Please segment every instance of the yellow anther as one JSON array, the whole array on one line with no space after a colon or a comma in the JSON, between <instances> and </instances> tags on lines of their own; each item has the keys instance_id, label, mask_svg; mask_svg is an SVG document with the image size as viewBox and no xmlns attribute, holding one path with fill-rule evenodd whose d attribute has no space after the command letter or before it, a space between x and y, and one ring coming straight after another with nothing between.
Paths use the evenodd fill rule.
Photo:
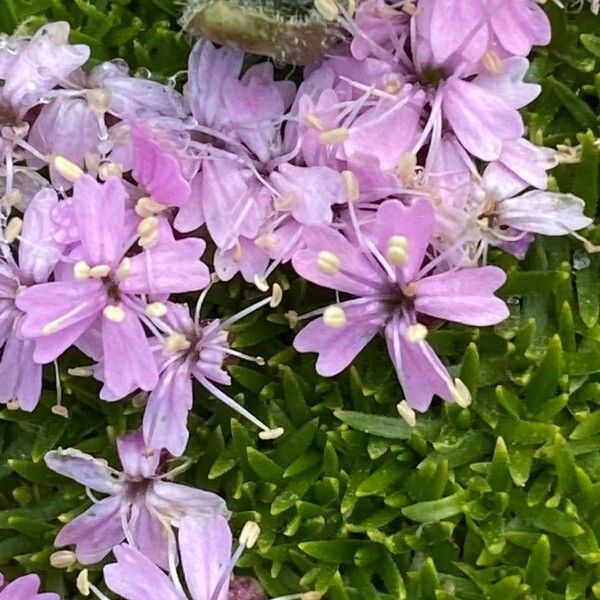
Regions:
<instances>
[{"instance_id":1,"label":"yellow anther","mask_svg":"<svg viewBox=\"0 0 600 600\"><path fill-rule=\"evenodd\" d=\"M275 283L272 287L272 291L271 300L269 304L270 308L275 308L280 305L283 298L283 290L279 284Z\"/></svg>"},{"instance_id":2,"label":"yellow anther","mask_svg":"<svg viewBox=\"0 0 600 600\"><path fill-rule=\"evenodd\" d=\"M136 204L135 211L137 215L144 218L153 216L163 211L168 207L154 200L153 198L145 196L139 199Z\"/></svg>"},{"instance_id":3,"label":"yellow anther","mask_svg":"<svg viewBox=\"0 0 600 600\"><path fill-rule=\"evenodd\" d=\"M330 251L324 250L318 253L317 260L317 266L319 270L324 274L329 275L335 275L339 272L341 265L341 259L334 253Z\"/></svg>"},{"instance_id":4,"label":"yellow anther","mask_svg":"<svg viewBox=\"0 0 600 600\"><path fill-rule=\"evenodd\" d=\"M109 108L111 103L112 97L111 90L104 88L96 88L86 91L86 99L90 107L97 113L101 115L105 113Z\"/></svg>"},{"instance_id":5,"label":"yellow anther","mask_svg":"<svg viewBox=\"0 0 600 600\"><path fill-rule=\"evenodd\" d=\"M311 127L317 130L322 131L324 127L322 120L316 115L309 114L304 116L304 121Z\"/></svg>"},{"instance_id":6,"label":"yellow anther","mask_svg":"<svg viewBox=\"0 0 600 600\"><path fill-rule=\"evenodd\" d=\"M277 439L284 434L284 430L281 426L267 431L261 431L258 435L260 439L265 440L272 440Z\"/></svg>"},{"instance_id":7,"label":"yellow anther","mask_svg":"<svg viewBox=\"0 0 600 600\"><path fill-rule=\"evenodd\" d=\"M162 317L167 314L168 310L167 306L163 303L159 302L154 302L146 306L145 313L148 316L152 318L158 318Z\"/></svg>"},{"instance_id":8,"label":"yellow anther","mask_svg":"<svg viewBox=\"0 0 600 600\"><path fill-rule=\"evenodd\" d=\"M398 235L391 237L388 243L388 249L386 255L386 257L389 263L396 266L404 266L408 260L408 241L406 237Z\"/></svg>"},{"instance_id":9,"label":"yellow anther","mask_svg":"<svg viewBox=\"0 0 600 600\"><path fill-rule=\"evenodd\" d=\"M9 244L15 241L20 234L22 230L23 224L23 220L18 217L12 217L8 222L5 229L4 233L4 237L5 241Z\"/></svg>"},{"instance_id":10,"label":"yellow anther","mask_svg":"<svg viewBox=\"0 0 600 600\"><path fill-rule=\"evenodd\" d=\"M77 281L83 281L89 279L91 275L91 269L89 265L85 261L81 260L76 263L73 268L73 272L74 276Z\"/></svg>"},{"instance_id":11,"label":"yellow anther","mask_svg":"<svg viewBox=\"0 0 600 600\"><path fill-rule=\"evenodd\" d=\"M92 377L94 373L93 367L89 366L81 366L79 367L68 368L67 372L70 376L77 377L87 378L88 377Z\"/></svg>"},{"instance_id":12,"label":"yellow anther","mask_svg":"<svg viewBox=\"0 0 600 600\"><path fill-rule=\"evenodd\" d=\"M314 0L314 6L317 11L325 20L330 21L334 21L339 15L339 9L337 3L333 0Z\"/></svg>"},{"instance_id":13,"label":"yellow anther","mask_svg":"<svg viewBox=\"0 0 600 600\"><path fill-rule=\"evenodd\" d=\"M343 186L349 201L354 202L358 200L360 195L360 189L359 182L356 176L352 171L348 170L343 170L341 174Z\"/></svg>"},{"instance_id":14,"label":"yellow anther","mask_svg":"<svg viewBox=\"0 0 600 600\"><path fill-rule=\"evenodd\" d=\"M75 563L77 559L75 553L71 551L65 550L61 550L55 552L50 555L50 562L51 566L57 569L63 569L69 567Z\"/></svg>"},{"instance_id":15,"label":"yellow anther","mask_svg":"<svg viewBox=\"0 0 600 600\"><path fill-rule=\"evenodd\" d=\"M407 341L412 343L416 343L425 340L428 334L428 330L427 327L419 323L408 326L406 330L404 336Z\"/></svg>"},{"instance_id":16,"label":"yellow anther","mask_svg":"<svg viewBox=\"0 0 600 600\"><path fill-rule=\"evenodd\" d=\"M100 279L108 276L111 270L110 266L105 264L101 264L93 267L89 271L89 275L91 278Z\"/></svg>"},{"instance_id":17,"label":"yellow anther","mask_svg":"<svg viewBox=\"0 0 600 600\"><path fill-rule=\"evenodd\" d=\"M105 181L112 177L122 178L123 174L123 169L122 165L116 163L110 162L106 162L99 165L98 170L98 174L101 180Z\"/></svg>"},{"instance_id":18,"label":"yellow anther","mask_svg":"<svg viewBox=\"0 0 600 600\"><path fill-rule=\"evenodd\" d=\"M150 216L145 218L140 222L138 226L137 231L140 237L144 237L148 236L157 231L158 227L158 219L154 216Z\"/></svg>"},{"instance_id":19,"label":"yellow anther","mask_svg":"<svg viewBox=\"0 0 600 600\"><path fill-rule=\"evenodd\" d=\"M118 323L122 322L125 318L125 312L121 306L115 305L107 305L103 311L103 315L110 321Z\"/></svg>"},{"instance_id":20,"label":"yellow anther","mask_svg":"<svg viewBox=\"0 0 600 600\"><path fill-rule=\"evenodd\" d=\"M399 414L406 423L411 427L416 427L416 414L414 410L410 406L406 400L404 400L397 404L397 410Z\"/></svg>"},{"instance_id":21,"label":"yellow anther","mask_svg":"<svg viewBox=\"0 0 600 600\"><path fill-rule=\"evenodd\" d=\"M179 332L174 332L169 335L164 344L164 352L167 354L172 354L188 350L191 346L191 342L185 337L185 335Z\"/></svg>"},{"instance_id":22,"label":"yellow anther","mask_svg":"<svg viewBox=\"0 0 600 600\"><path fill-rule=\"evenodd\" d=\"M496 52L492 50L488 50L482 58L482 63L486 70L493 74L497 75L501 74L503 70L502 63L499 56Z\"/></svg>"},{"instance_id":23,"label":"yellow anther","mask_svg":"<svg viewBox=\"0 0 600 600\"><path fill-rule=\"evenodd\" d=\"M51 407L51 412L55 415L67 419L69 418L69 412L68 410L65 406L58 404Z\"/></svg>"},{"instance_id":24,"label":"yellow anther","mask_svg":"<svg viewBox=\"0 0 600 600\"><path fill-rule=\"evenodd\" d=\"M398 173L400 177L403 181L410 181L414 176L417 165L417 159L416 154L409 152L402 154L398 167Z\"/></svg>"},{"instance_id":25,"label":"yellow anther","mask_svg":"<svg viewBox=\"0 0 600 600\"><path fill-rule=\"evenodd\" d=\"M455 378L454 385L450 387L450 390L452 397L456 404L462 408L466 408L471 405L472 401L472 397L469 390L462 380Z\"/></svg>"},{"instance_id":26,"label":"yellow anther","mask_svg":"<svg viewBox=\"0 0 600 600\"><path fill-rule=\"evenodd\" d=\"M64 178L73 183L79 179L84 172L79 166L64 157L57 155L50 155L48 158L49 164Z\"/></svg>"},{"instance_id":27,"label":"yellow anther","mask_svg":"<svg viewBox=\"0 0 600 600\"><path fill-rule=\"evenodd\" d=\"M326 326L335 329L341 329L346 326L347 321L346 314L342 307L335 305L331 305L324 310L323 316L323 320Z\"/></svg>"},{"instance_id":28,"label":"yellow anther","mask_svg":"<svg viewBox=\"0 0 600 600\"><path fill-rule=\"evenodd\" d=\"M130 273L131 269L131 258L125 257L121 262L118 267L116 273L117 276L121 281L127 278Z\"/></svg>"},{"instance_id":29,"label":"yellow anther","mask_svg":"<svg viewBox=\"0 0 600 600\"><path fill-rule=\"evenodd\" d=\"M252 521L245 522L245 524L240 534L239 540L239 544L249 549L253 547L256 543L260 534L260 527L256 522Z\"/></svg>"},{"instance_id":30,"label":"yellow anther","mask_svg":"<svg viewBox=\"0 0 600 600\"><path fill-rule=\"evenodd\" d=\"M348 129L343 127L337 128L322 132L319 136L320 142L325 145L333 145L342 142L347 139L350 133Z\"/></svg>"}]
</instances>

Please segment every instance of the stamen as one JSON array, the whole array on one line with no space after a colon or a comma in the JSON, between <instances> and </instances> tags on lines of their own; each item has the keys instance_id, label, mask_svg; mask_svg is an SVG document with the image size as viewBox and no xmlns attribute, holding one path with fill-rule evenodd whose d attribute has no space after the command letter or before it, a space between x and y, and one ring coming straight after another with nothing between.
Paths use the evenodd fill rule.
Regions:
<instances>
[{"instance_id":1,"label":"stamen","mask_svg":"<svg viewBox=\"0 0 600 600\"><path fill-rule=\"evenodd\" d=\"M95 88L87 91L85 95L89 106L97 113L102 115L107 112L110 106L112 98L111 90L104 88Z\"/></svg>"},{"instance_id":2,"label":"stamen","mask_svg":"<svg viewBox=\"0 0 600 600\"><path fill-rule=\"evenodd\" d=\"M275 283L272 288L272 292L271 299L268 305L272 308L276 308L281 304L283 297L283 290L279 284Z\"/></svg>"},{"instance_id":3,"label":"stamen","mask_svg":"<svg viewBox=\"0 0 600 600\"><path fill-rule=\"evenodd\" d=\"M95 585L90 582L88 582L89 591L90 590L94 593L99 600L110 600L107 596L102 593Z\"/></svg>"},{"instance_id":4,"label":"stamen","mask_svg":"<svg viewBox=\"0 0 600 600\"><path fill-rule=\"evenodd\" d=\"M349 137L349 129L343 127L339 127L334 129L322 132L319 136L320 142L325 145L334 145L344 141Z\"/></svg>"},{"instance_id":5,"label":"stamen","mask_svg":"<svg viewBox=\"0 0 600 600\"><path fill-rule=\"evenodd\" d=\"M67 568L71 566L76 562L77 558L74 552L66 550L61 550L55 552L51 554L49 559L51 566L57 569L63 569Z\"/></svg>"},{"instance_id":6,"label":"stamen","mask_svg":"<svg viewBox=\"0 0 600 600\"><path fill-rule=\"evenodd\" d=\"M317 260L317 265L319 270L324 274L333 276L339 272L341 265L341 260L334 252L324 250L318 253Z\"/></svg>"},{"instance_id":7,"label":"stamen","mask_svg":"<svg viewBox=\"0 0 600 600\"><path fill-rule=\"evenodd\" d=\"M159 302L155 302L148 305L145 310L146 315L152 318L160 318L166 315L168 311L167 306L163 303Z\"/></svg>"},{"instance_id":8,"label":"stamen","mask_svg":"<svg viewBox=\"0 0 600 600\"><path fill-rule=\"evenodd\" d=\"M398 167L398 173L403 182L410 182L414 175L417 165L417 155L413 152L407 152L402 155Z\"/></svg>"},{"instance_id":9,"label":"stamen","mask_svg":"<svg viewBox=\"0 0 600 600\"><path fill-rule=\"evenodd\" d=\"M266 431L261 431L258 435L260 439L265 440L274 440L280 438L284 433L284 428L279 427Z\"/></svg>"},{"instance_id":10,"label":"stamen","mask_svg":"<svg viewBox=\"0 0 600 600\"><path fill-rule=\"evenodd\" d=\"M389 263L396 266L404 266L408 260L408 241L406 237L398 235L391 237L388 243L388 248L386 256Z\"/></svg>"},{"instance_id":11,"label":"stamen","mask_svg":"<svg viewBox=\"0 0 600 600\"><path fill-rule=\"evenodd\" d=\"M341 329L345 327L347 323L346 315L344 310L341 306L335 305L331 305L324 310L323 316L323 320L326 326L335 329Z\"/></svg>"},{"instance_id":12,"label":"stamen","mask_svg":"<svg viewBox=\"0 0 600 600\"><path fill-rule=\"evenodd\" d=\"M322 131L324 127L322 120L318 116L310 114L306 114L303 118L306 123L311 127L317 130Z\"/></svg>"},{"instance_id":13,"label":"stamen","mask_svg":"<svg viewBox=\"0 0 600 600\"><path fill-rule=\"evenodd\" d=\"M88 576L88 569L83 569L79 574L76 580L76 586L79 592L85 597L89 596L90 592L90 586Z\"/></svg>"},{"instance_id":14,"label":"stamen","mask_svg":"<svg viewBox=\"0 0 600 600\"><path fill-rule=\"evenodd\" d=\"M339 9L337 3L333 0L314 0L314 7L317 11L325 20L329 21L333 21L337 19L339 15Z\"/></svg>"},{"instance_id":15,"label":"stamen","mask_svg":"<svg viewBox=\"0 0 600 600\"><path fill-rule=\"evenodd\" d=\"M493 74L498 75L502 74L502 64L500 59L497 53L492 50L488 50L484 55L482 59L482 63L486 70Z\"/></svg>"},{"instance_id":16,"label":"stamen","mask_svg":"<svg viewBox=\"0 0 600 600\"><path fill-rule=\"evenodd\" d=\"M122 178L123 174L123 167L116 163L108 161L101 164L98 168L98 174L101 180L106 181L112 177Z\"/></svg>"},{"instance_id":17,"label":"stamen","mask_svg":"<svg viewBox=\"0 0 600 600\"><path fill-rule=\"evenodd\" d=\"M153 247L158 240L159 234L158 230L156 230L146 236L140 237L138 241L138 245L144 249Z\"/></svg>"},{"instance_id":18,"label":"stamen","mask_svg":"<svg viewBox=\"0 0 600 600\"><path fill-rule=\"evenodd\" d=\"M4 234L4 238L6 243L10 244L14 242L20 234L23 226L23 220L18 217L12 217L8 222L5 229Z\"/></svg>"},{"instance_id":19,"label":"stamen","mask_svg":"<svg viewBox=\"0 0 600 600\"><path fill-rule=\"evenodd\" d=\"M358 180L356 176L352 171L348 170L343 170L341 174L343 186L349 201L354 202L358 200L360 196L360 188Z\"/></svg>"},{"instance_id":20,"label":"stamen","mask_svg":"<svg viewBox=\"0 0 600 600\"><path fill-rule=\"evenodd\" d=\"M107 305L103 311L103 315L110 321L119 323L125 319L125 312L121 306L115 305Z\"/></svg>"},{"instance_id":21,"label":"stamen","mask_svg":"<svg viewBox=\"0 0 600 600\"><path fill-rule=\"evenodd\" d=\"M411 325L405 330L404 336L407 341L411 343L416 343L425 340L428 334L428 330L427 327L419 323Z\"/></svg>"},{"instance_id":22,"label":"stamen","mask_svg":"<svg viewBox=\"0 0 600 600\"><path fill-rule=\"evenodd\" d=\"M154 232L158 229L158 220L156 216L150 216L143 219L138 226L137 231L140 237L144 237L148 236Z\"/></svg>"},{"instance_id":23,"label":"stamen","mask_svg":"<svg viewBox=\"0 0 600 600\"><path fill-rule=\"evenodd\" d=\"M411 427L415 427L417 423L415 411L410 406L406 400L402 400L401 402L397 404L397 410L399 414L406 423Z\"/></svg>"},{"instance_id":24,"label":"stamen","mask_svg":"<svg viewBox=\"0 0 600 600\"><path fill-rule=\"evenodd\" d=\"M74 377L82 377L86 378L88 377L92 377L94 373L94 370L92 366L82 366L78 367L70 368L67 371L68 374Z\"/></svg>"},{"instance_id":25,"label":"stamen","mask_svg":"<svg viewBox=\"0 0 600 600\"><path fill-rule=\"evenodd\" d=\"M130 258L126 257L121 261L118 268L116 272L117 278L121 281L125 280L131 272L131 262Z\"/></svg>"},{"instance_id":26,"label":"stamen","mask_svg":"<svg viewBox=\"0 0 600 600\"><path fill-rule=\"evenodd\" d=\"M174 332L169 335L166 340L164 344L164 352L169 355L188 350L191 346L191 342L185 337L185 335L179 332Z\"/></svg>"},{"instance_id":27,"label":"stamen","mask_svg":"<svg viewBox=\"0 0 600 600\"><path fill-rule=\"evenodd\" d=\"M260 535L260 527L256 522L252 521L245 522L245 524L240 535L239 540L240 545L242 545L246 548L249 549L253 548L257 541Z\"/></svg>"},{"instance_id":28,"label":"stamen","mask_svg":"<svg viewBox=\"0 0 600 600\"><path fill-rule=\"evenodd\" d=\"M6 409L10 411L14 411L19 410L20 406L18 400L14 399L16 400L11 400L6 403Z\"/></svg>"},{"instance_id":29,"label":"stamen","mask_svg":"<svg viewBox=\"0 0 600 600\"><path fill-rule=\"evenodd\" d=\"M64 157L57 155L49 155L48 160L49 164L63 177L72 183L78 180L84 173L82 169L77 165Z\"/></svg>"},{"instance_id":30,"label":"stamen","mask_svg":"<svg viewBox=\"0 0 600 600\"><path fill-rule=\"evenodd\" d=\"M163 211L168 207L156 201L150 197L141 197L137 202L135 207L135 211L138 216L145 218L153 216Z\"/></svg>"},{"instance_id":31,"label":"stamen","mask_svg":"<svg viewBox=\"0 0 600 600\"><path fill-rule=\"evenodd\" d=\"M456 404L462 408L466 408L471 405L472 401L472 397L469 390L462 380L455 378L453 386L449 386L452 397Z\"/></svg>"},{"instance_id":32,"label":"stamen","mask_svg":"<svg viewBox=\"0 0 600 600\"><path fill-rule=\"evenodd\" d=\"M109 275L111 270L110 266L105 264L101 264L93 267L89 271L89 277L97 279L101 279Z\"/></svg>"},{"instance_id":33,"label":"stamen","mask_svg":"<svg viewBox=\"0 0 600 600\"><path fill-rule=\"evenodd\" d=\"M76 263L73 268L74 277L78 281L83 281L89 279L91 275L91 269L89 265L85 261L81 260Z\"/></svg>"}]
</instances>

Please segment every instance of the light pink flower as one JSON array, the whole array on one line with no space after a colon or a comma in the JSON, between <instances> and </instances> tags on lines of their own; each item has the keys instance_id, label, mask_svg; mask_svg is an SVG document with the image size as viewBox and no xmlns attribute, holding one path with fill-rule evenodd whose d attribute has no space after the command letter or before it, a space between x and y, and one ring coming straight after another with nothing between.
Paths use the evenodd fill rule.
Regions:
<instances>
[{"instance_id":1,"label":"light pink flower","mask_svg":"<svg viewBox=\"0 0 600 600\"><path fill-rule=\"evenodd\" d=\"M171 527L179 527L184 518L192 516L198 519L209 520L216 515L229 515L224 501L218 495L171 482L159 451L148 450L141 432L133 432L116 440L123 471L119 472L109 467L106 462L74 449L52 451L46 454L45 461L49 468L84 485L88 488L107 495L104 499L95 502L91 508L71 521L61 529L55 541L57 547L74 544L78 560L83 564L91 564L99 561L117 544L125 539L157 564L167 567Z\"/></svg>"},{"instance_id":2,"label":"light pink flower","mask_svg":"<svg viewBox=\"0 0 600 600\"><path fill-rule=\"evenodd\" d=\"M41 582L39 576L34 574L23 576L5 585L4 578L0 573L0 600L60 600L60 595L53 593L43 593L39 591Z\"/></svg>"}]
</instances>

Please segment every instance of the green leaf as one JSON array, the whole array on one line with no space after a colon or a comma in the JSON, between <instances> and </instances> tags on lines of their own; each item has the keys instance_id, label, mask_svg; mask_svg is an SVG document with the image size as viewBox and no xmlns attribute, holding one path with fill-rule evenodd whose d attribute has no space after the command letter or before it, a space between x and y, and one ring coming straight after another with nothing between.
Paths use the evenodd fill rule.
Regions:
<instances>
[{"instance_id":1,"label":"green leaf","mask_svg":"<svg viewBox=\"0 0 600 600\"><path fill-rule=\"evenodd\" d=\"M409 519L422 523L441 520L454 516L462 512L469 497L468 491L461 491L451 496L441 499L432 501L420 502L406 507L402 509L402 513Z\"/></svg>"}]
</instances>

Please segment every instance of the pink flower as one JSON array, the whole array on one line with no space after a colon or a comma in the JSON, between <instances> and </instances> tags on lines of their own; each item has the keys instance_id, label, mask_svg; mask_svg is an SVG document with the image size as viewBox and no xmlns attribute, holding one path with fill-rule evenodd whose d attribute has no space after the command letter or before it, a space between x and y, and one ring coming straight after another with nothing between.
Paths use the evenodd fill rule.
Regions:
<instances>
[{"instance_id":1,"label":"pink flower","mask_svg":"<svg viewBox=\"0 0 600 600\"><path fill-rule=\"evenodd\" d=\"M49 468L84 485L88 488L107 495L103 500L94 500L94 505L62 528L55 541L56 546L74 545L78 560L83 564L91 564L99 561L117 544L126 539L153 561L162 566L168 566L169 540L172 526L178 527L186 517L191 516L208 521L216 515L229 516L224 500L217 495L169 481L170 474L165 472L160 452L148 450L140 431L116 439L123 472L113 470L104 460L98 459L74 449L52 451L46 454L45 460Z\"/></svg>"},{"instance_id":2,"label":"pink flower","mask_svg":"<svg viewBox=\"0 0 600 600\"><path fill-rule=\"evenodd\" d=\"M191 317L187 306L168 303L165 317L155 322L157 328L165 332L155 356L160 374L158 383L150 394L144 415L143 427L145 440L150 447L165 448L172 454L177 456L182 454L188 442L187 417L193 403L193 380L197 381L202 387L256 425L270 437L272 430L213 384L229 385L231 380L224 366L226 357L235 357L261 363L262 359L248 356L229 348L227 327L259 308L273 302L273 298L267 298L222 321L217 320L203 321L198 317L203 296L198 305L195 320Z\"/></svg>"},{"instance_id":3,"label":"pink flower","mask_svg":"<svg viewBox=\"0 0 600 600\"><path fill-rule=\"evenodd\" d=\"M143 554L130 545L117 546L112 550L118 562L104 566L104 575L107 586L125 600L207 600L227 600L230 574L238 556L232 557L232 535L226 520L219 515L202 523L189 516L182 520L179 530L179 551L189 595L184 592L177 573L172 572L170 577L162 571Z\"/></svg>"},{"instance_id":4,"label":"pink flower","mask_svg":"<svg viewBox=\"0 0 600 600\"><path fill-rule=\"evenodd\" d=\"M126 207L127 194L120 180L112 178L102 185L84 174L75 183L72 206L74 226L80 241L69 254L70 263L63 262L56 271L56 281L33 286L22 292L17 299L17 306L26 314L21 329L22 335L35 342L34 360L41 362L51 361L93 329L100 332L105 383L115 397L122 397L137 387L150 391L157 384L158 375L143 325L146 319L147 302L142 299L142 295L159 296L198 290L206 287L209 281L208 268L198 260L206 245L201 239L171 240L161 241L159 224L154 216L144 222L149 226L139 234L153 239L143 251L133 256L126 256L136 238L127 222Z\"/></svg>"},{"instance_id":5,"label":"pink flower","mask_svg":"<svg viewBox=\"0 0 600 600\"><path fill-rule=\"evenodd\" d=\"M28 412L34 410L38 403L42 386L42 366L33 360L35 346L33 341L23 338L20 330L24 315L16 305L16 298L27 288L47 281L60 257L60 253L52 238L55 227L51 220L51 211L58 202L58 198L54 190L44 189L33 198L24 215L22 230L19 236L18 263L13 259L12 254L7 254L5 260L0 259L0 345L5 344L0 362L0 402L5 403L16 400L20 408Z\"/></svg>"},{"instance_id":6,"label":"pink flower","mask_svg":"<svg viewBox=\"0 0 600 600\"><path fill-rule=\"evenodd\" d=\"M423 264L430 244L434 223L434 211L427 200L417 200L407 207L394 200L388 200L380 206L373 221L357 234L361 243L357 247L336 230L323 227L307 230L304 239L307 246L293 257L293 265L298 274L312 282L357 297L332 305L324 310L321 317L308 324L296 337L294 345L300 352L318 352L317 370L321 375L332 376L343 370L379 331L384 330L390 355L409 404L420 412L428 408L434 393L449 401L457 398L456 389L447 371L426 341L427 329L419 320L421 316L479 326L492 325L508 317L506 305L492 294L504 283L506 277L500 268L489 267L428 274L435 268L436 260Z\"/></svg>"},{"instance_id":7,"label":"pink flower","mask_svg":"<svg viewBox=\"0 0 600 600\"><path fill-rule=\"evenodd\" d=\"M39 588L41 583L39 577L34 574L23 576L4 586L4 578L0 573L0 600L60 600L59 595L54 593L40 593Z\"/></svg>"}]
</instances>

